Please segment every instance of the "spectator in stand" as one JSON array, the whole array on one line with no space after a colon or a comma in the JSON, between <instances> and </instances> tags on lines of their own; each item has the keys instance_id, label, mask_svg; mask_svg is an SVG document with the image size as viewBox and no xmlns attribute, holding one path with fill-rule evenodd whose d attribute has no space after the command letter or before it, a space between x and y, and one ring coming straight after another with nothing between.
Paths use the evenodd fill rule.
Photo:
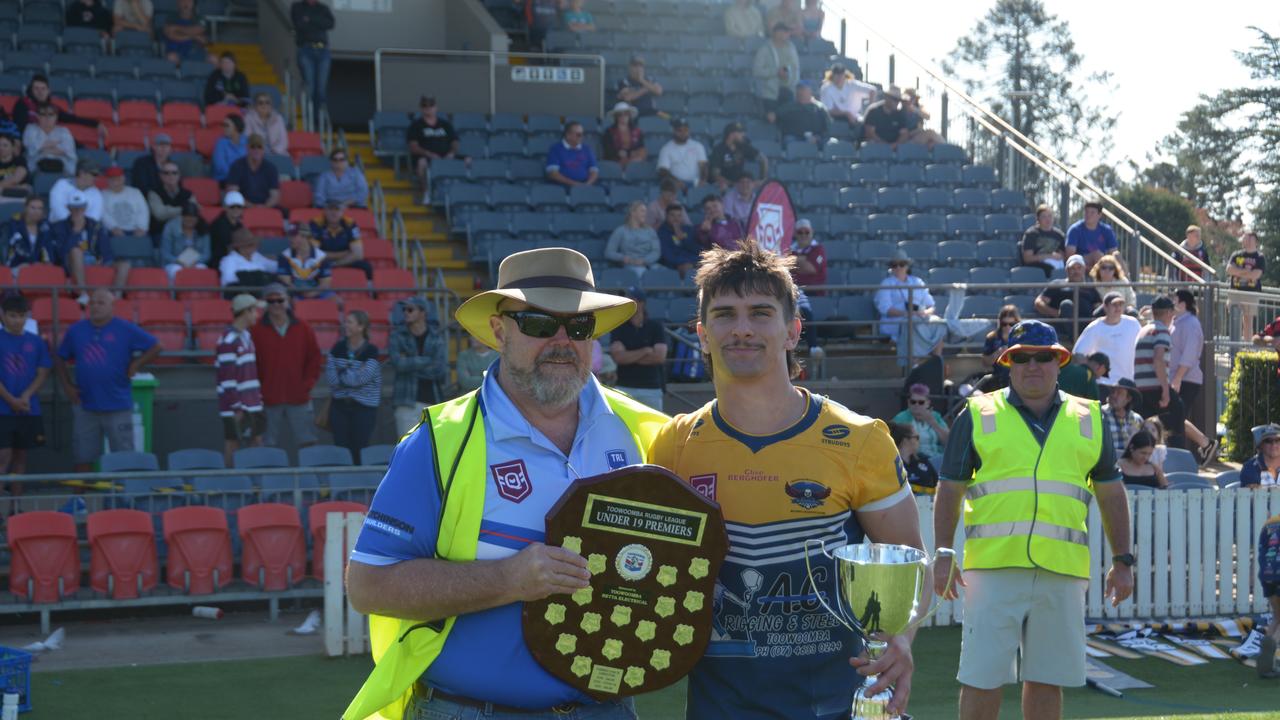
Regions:
<instances>
[{"instance_id":1,"label":"spectator in stand","mask_svg":"<svg viewBox=\"0 0 1280 720\"><path fill-rule=\"evenodd\" d=\"M376 424L377 410L381 400L382 369L378 359L378 349L370 343L368 334L369 320L367 313L361 310L351 310L344 319L344 335L331 350L325 368L325 376L333 394L328 417L335 445L349 449L356 464L360 463L361 450L366 447Z\"/></svg>"},{"instance_id":2,"label":"spectator in stand","mask_svg":"<svg viewBox=\"0 0 1280 720\"><path fill-rule=\"evenodd\" d=\"M947 326L944 320L934 315L935 301L920 277L911 274L911 260L902 253L889 262L889 274L882 282L874 297L874 303L880 316L880 329L896 341L899 358L913 359L938 353L947 333ZM908 315L913 318L910 322L913 332L910 342L910 358L908 354L906 327Z\"/></svg>"},{"instance_id":3,"label":"spectator in stand","mask_svg":"<svg viewBox=\"0 0 1280 720\"><path fill-rule=\"evenodd\" d=\"M907 408L899 412L892 418L892 422L912 426L919 437L919 451L928 457L941 457L949 436L949 430L940 413L933 409L928 386L922 383L910 385L908 391Z\"/></svg>"},{"instance_id":4,"label":"spectator in stand","mask_svg":"<svg viewBox=\"0 0 1280 720\"><path fill-rule=\"evenodd\" d=\"M1113 383L1121 379L1133 379L1135 370L1134 363L1134 346L1142 327L1138 320L1126 314L1124 297L1114 290L1106 293L1101 306L1103 316L1092 321L1080 334L1074 345L1073 353L1080 359L1102 352L1108 359L1108 372L1100 377L1105 377Z\"/></svg>"},{"instance_id":5,"label":"spectator in stand","mask_svg":"<svg viewBox=\"0 0 1280 720\"><path fill-rule=\"evenodd\" d=\"M182 208L179 216L171 219L165 225L162 233L160 247L161 263L172 282L178 271L185 268L208 268L211 262L211 243L208 225L201 216L199 206L194 202L190 202Z\"/></svg>"},{"instance_id":6,"label":"spectator in stand","mask_svg":"<svg viewBox=\"0 0 1280 720\"><path fill-rule=\"evenodd\" d=\"M1099 288L1100 292L1117 292L1124 298L1126 312L1132 312L1136 314L1137 304L1136 294L1131 285L1118 252L1103 255L1089 272L1090 278Z\"/></svg>"},{"instance_id":7,"label":"spectator in stand","mask_svg":"<svg viewBox=\"0 0 1280 720\"><path fill-rule=\"evenodd\" d=\"M300 448L316 444L316 425L311 396L312 390L320 375L324 360L314 332L307 323L297 318L291 311L289 292L282 284L274 283L264 287L263 296L266 303L266 313L261 322L252 326L250 332L257 351L258 367L267 422L264 443L271 447L283 447L283 432L286 427L295 445Z\"/></svg>"},{"instance_id":8,"label":"spectator in stand","mask_svg":"<svg viewBox=\"0 0 1280 720\"><path fill-rule=\"evenodd\" d=\"M568 9L564 10L562 14L562 21L566 29L577 33L592 32L596 30L592 14L584 9L585 0L570 0Z\"/></svg>"},{"instance_id":9,"label":"spectator in stand","mask_svg":"<svg viewBox=\"0 0 1280 720\"><path fill-rule=\"evenodd\" d=\"M359 168L350 165L346 151L337 147L329 154L330 168L316 179L313 202L316 207L325 207L332 199L340 202L344 208L352 206L362 208L367 207L368 202L369 186L363 174Z\"/></svg>"},{"instance_id":10,"label":"spectator in stand","mask_svg":"<svg viewBox=\"0 0 1280 720\"><path fill-rule=\"evenodd\" d=\"M83 193L74 192L68 200L69 217L51 224L51 238L66 269L77 287L83 290L87 288L85 267L92 265L115 266L114 287L119 291L124 285L130 266L127 260L115 260L110 235L101 222L87 216L88 199ZM79 297L82 305L89 301L88 295L83 294Z\"/></svg>"},{"instance_id":11,"label":"spectator in stand","mask_svg":"<svg viewBox=\"0 0 1280 720\"><path fill-rule=\"evenodd\" d=\"M131 385L131 378L159 355L161 348L153 336L132 322L115 317L113 310L115 296L109 289L96 288L89 299L87 318L71 325L64 335L55 359L55 371L72 409L72 427L71 448L75 472L88 472L103 450L105 436L112 452L134 450ZM74 383L67 366L67 362L75 362Z\"/></svg>"},{"instance_id":12,"label":"spectator in stand","mask_svg":"<svg viewBox=\"0 0 1280 720\"><path fill-rule=\"evenodd\" d=\"M1143 423L1143 431L1147 432L1153 439L1156 444L1151 457L1151 463L1157 467L1163 469L1164 462L1167 458L1167 447L1164 443L1166 432L1159 418L1155 416L1146 417Z\"/></svg>"},{"instance_id":13,"label":"spectator in stand","mask_svg":"<svg viewBox=\"0 0 1280 720\"><path fill-rule=\"evenodd\" d=\"M280 253L277 263L277 277L280 283L291 289L299 299L317 299L331 296L331 276L325 253L313 244L310 224L289 223L288 230L289 247Z\"/></svg>"},{"instance_id":14,"label":"spectator in stand","mask_svg":"<svg viewBox=\"0 0 1280 720\"><path fill-rule=\"evenodd\" d=\"M1265 326L1261 332L1253 335L1251 339L1254 346L1265 347L1269 346L1274 350L1280 353L1280 316L1278 316Z\"/></svg>"},{"instance_id":15,"label":"spectator in stand","mask_svg":"<svg viewBox=\"0 0 1280 720\"><path fill-rule=\"evenodd\" d=\"M458 393L463 394L479 388L484 380L484 375L498 355L497 351L491 348L474 335L469 335L469 346L457 353L456 363Z\"/></svg>"},{"instance_id":16,"label":"spectator in stand","mask_svg":"<svg viewBox=\"0 0 1280 720\"><path fill-rule=\"evenodd\" d=\"M1078 255L1072 255L1066 262L1066 280L1056 280L1051 282L1035 300L1035 309L1042 318L1050 318L1060 337L1068 340L1076 335L1076 326L1091 322L1095 311L1102 301L1097 290L1087 281L1084 259Z\"/></svg>"},{"instance_id":17,"label":"spectator in stand","mask_svg":"<svg viewBox=\"0 0 1280 720\"><path fill-rule=\"evenodd\" d=\"M920 436L911 423L890 422L888 425L891 436L897 448L914 495L934 495L937 489L938 473L930 458L920 452Z\"/></svg>"},{"instance_id":18,"label":"spectator in stand","mask_svg":"<svg viewBox=\"0 0 1280 720\"><path fill-rule=\"evenodd\" d=\"M0 333L0 356L5 360L0 365L0 432L0 473L19 475L26 474L27 450L45 445L45 435L38 393L50 375L52 362L47 343L36 334L25 330L30 310L27 301L20 293L9 293L0 301L3 329ZM9 487L9 495L22 495L23 485L16 482Z\"/></svg>"},{"instance_id":19,"label":"spectator in stand","mask_svg":"<svg viewBox=\"0 0 1280 720\"><path fill-rule=\"evenodd\" d=\"M753 63L753 75L756 85L756 93L764 108L766 120L771 123L776 122L778 108L794 99L794 85L801 78L799 57L795 47L790 40L791 26L781 23L771 24L770 41L762 44L756 52Z\"/></svg>"},{"instance_id":20,"label":"spectator in stand","mask_svg":"<svg viewBox=\"0 0 1280 720\"><path fill-rule=\"evenodd\" d=\"M736 222L744 229L750 225L750 217L755 197L755 179L749 171L744 170L734 183L734 188L727 193L722 200L725 214Z\"/></svg>"},{"instance_id":21,"label":"spectator in stand","mask_svg":"<svg viewBox=\"0 0 1280 720\"><path fill-rule=\"evenodd\" d=\"M260 243L257 237L246 228L241 227L233 232L231 242L231 250L219 263L220 282L223 287L258 284L251 281L247 283L240 278L240 273L267 273L274 275L277 269L277 263L267 258L258 252Z\"/></svg>"},{"instance_id":22,"label":"spectator in stand","mask_svg":"<svg viewBox=\"0 0 1280 720\"><path fill-rule=\"evenodd\" d=\"M698 227L696 237L699 245L704 251L714 247L720 247L730 250L737 250L745 235L745 230L738 222L726 216L722 200L719 196L712 194L703 199L703 219Z\"/></svg>"},{"instance_id":23,"label":"spectator in stand","mask_svg":"<svg viewBox=\"0 0 1280 720\"><path fill-rule=\"evenodd\" d=\"M656 230L666 221L666 208L672 204L678 203L679 185L672 179L667 178L662 180L659 185L659 195L647 205L646 214L646 224Z\"/></svg>"},{"instance_id":24,"label":"spectator in stand","mask_svg":"<svg viewBox=\"0 0 1280 720\"><path fill-rule=\"evenodd\" d=\"M45 200L37 195L30 195L24 201L23 211L17 216L5 222L3 233L0 237L0 251L4 264L20 275L19 267L31 263L60 264L58 249L53 240L51 227L45 217Z\"/></svg>"},{"instance_id":25,"label":"spectator in stand","mask_svg":"<svg viewBox=\"0 0 1280 720\"><path fill-rule=\"evenodd\" d=\"M162 132L152 136L150 146L152 151L135 159L130 169L129 178L129 184L138 189L146 195L160 188L163 182L162 171L165 165L170 159L172 152L172 137L167 133Z\"/></svg>"},{"instance_id":26,"label":"spectator in stand","mask_svg":"<svg viewBox=\"0 0 1280 720\"><path fill-rule=\"evenodd\" d=\"M822 9L820 0L805 0L804 8L801 14L803 31L806 41L810 41L821 38L821 32L825 19L825 13Z\"/></svg>"},{"instance_id":27,"label":"spectator in stand","mask_svg":"<svg viewBox=\"0 0 1280 720\"><path fill-rule=\"evenodd\" d=\"M125 30L135 31L144 33L148 36L152 36L152 21L154 14L154 8L151 0L115 0L113 11L114 18L113 35Z\"/></svg>"},{"instance_id":28,"label":"spectator in stand","mask_svg":"<svg viewBox=\"0 0 1280 720\"><path fill-rule=\"evenodd\" d=\"M1051 277L1055 269L1064 267L1066 256L1066 236L1054 223L1055 218L1052 208L1046 204L1040 204L1036 210L1036 223L1024 232L1020 245L1022 265L1027 266L1038 267L1045 272L1046 278Z\"/></svg>"},{"instance_id":29,"label":"spectator in stand","mask_svg":"<svg viewBox=\"0 0 1280 720\"><path fill-rule=\"evenodd\" d=\"M12 124L7 122L8 132L0 131L0 196L11 198L25 198L31 191L30 176L27 160L20 150L20 141Z\"/></svg>"},{"instance_id":30,"label":"spectator in stand","mask_svg":"<svg viewBox=\"0 0 1280 720\"><path fill-rule=\"evenodd\" d=\"M559 15L562 5L561 0L514 0L514 4L522 8L522 14L528 28L528 38L530 49L542 48L545 36L548 31L557 27L559 22Z\"/></svg>"},{"instance_id":31,"label":"spectator in stand","mask_svg":"<svg viewBox=\"0 0 1280 720\"><path fill-rule=\"evenodd\" d=\"M1129 440L1117 463L1122 475L1126 487L1140 486L1166 490L1169 486L1168 481L1160 466L1153 461L1153 456L1157 446L1156 439L1145 430L1139 430Z\"/></svg>"},{"instance_id":32,"label":"spectator in stand","mask_svg":"<svg viewBox=\"0 0 1280 720\"><path fill-rule=\"evenodd\" d=\"M647 150L645 146L642 131L633 124L637 114L636 108L624 102L618 102L609 113L614 122L605 130L602 140L602 155L605 160L617 162L624 170L631 161L642 161L647 159Z\"/></svg>"},{"instance_id":33,"label":"spectator in stand","mask_svg":"<svg viewBox=\"0 0 1280 720\"><path fill-rule=\"evenodd\" d=\"M66 7L64 22L66 27L85 27L97 30L104 37L111 36L113 29L113 22L112 11L96 0L71 0Z\"/></svg>"},{"instance_id":34,"label":"spectator in stand","mask_svg":"<svg viewBox=\"0 0 1280 720\"><path fill-rule=\"evenodd\" d=\"M728 36L745 39L763 37L764 33L764 19L753 0L735 0L734 4L726 9L724 13L725 32Z\"/></svg>"},{"instance_id":35,"label":"spectator in stand","mask_svg":"<svg viewBox=\"0 0 1280 720\"><path fill-rule=\"evenodd\" d=\"M1207 246L1202 242L1201 228L1195 225L1191 225L1186 228L1184 239L1178 246L1183 252L1174 254L1175 259L1198 276L1204 276L1208 272L1188 256L1196 258L1208 266L1213 266L1207 251ZM1169 277L1174 280L1184 282L1199 281L1202 277L1193 277L1171 265L1169 265Z\"/></svg>"},{"instance_id":36,"label":"spectator in stand","mask_svg":"<svg viewBox=\"0 0 1280 720\"><path fill-rule=\"evenodd\" d=\"M148 236L151 224L150 211L146 200L138 189L125 185L125 170L116 164L106 169L107 187L103 194L103 226L114 237L126 236L143 237Z\"/></svg>"},{"instance_id":37,"label":"spectator in stand","mask_svg":"<svg viewBox=\"0 0 1280 720\"><path fill-rule=\"evenodd\" d=\"M204 92L205 106L222 104L242 106L248 105L250 88L247 78L237 67L235 55L225 50L219 57L218 66L209 76L206 82Z\"/></svg>"},{"instance_id":38,"label":"spectator in stand","mask_svg":"<svg viewBox=\"0 0 1280 720\"><path fill-rule=\"evenodd\" d=\"M331 60L328 34L336 25L335 17L327 4L316 0L295 0L290 9L291 20L294 27L298 66L303 78L305 89L312 99L317 113L327 105L327 87L329 83Z\"/></svg>"},{"instance_id":39,"label":"spectator in stand","mask_svg":"<svg viewBox=\"0 0 1280 720\"><path fill-rule=\"evenodd\" d=\"M663 408L664 368L668 349L661 322L648 317L646 311L646 295L642 289L633 286L625 292L625 296L636 302L636 310L629 320L613 330L610 335L609 354L617 366L617 388L642 403L661 412Z\"/></svg>"},{"instance_id":40,"label":"spectator in stand","mask_svg":"<svg viewBox=\"0 0 1280 720\"><path fill-rule=\"evenodd\" d=\"M195 0L177 0L177 13L168 17L161 31L164 39L164 50L166 58L176 65L187 59L204 59L207 55L206 49L209 44L209 37L203 20L195 12Z\"/></svg>"},{"instance_id":41,"label":"spectator in stand","mask_svg":"<svg viewBox=\"0 0 1280 720\"><path fill-rule=\"evenodd\" d=\"M792 273L795 283L806 291L809 296L823 295L822 291L808 290L809 287L826 285L828 268L825 256L825 249L815 237L811 222L807 219L802 218L795 223L791 251L796 260Z\"/></svg>"},{"instance_id":42,"label":"spectator in stand","mask_svg":"<svg viewBox=\"0 0 1280 720\"><path fill-rule=\"evenodd\" d=\"M1202 326L1199 320L1195 296L1189 289L1181 288L1174 292L1174 315L1170 330L1172 343L1169 357L1168 370L1170 374L1169 384L1172 392L1177 394L1182 403L1187 419L1184 428L1186 436L1198 444L1196 451L1201 466L1213 461L1218 451L1217 440L1204 435L1190 418L1197 415L1197 402L1204 380L1201 368L1201 360L1205 340Z\"/></svg>"},{"instance_id":43,"label":"spectator in stand","mask_svg":"<svg viewBox=\"0 0 1280 720\"><path fill-rule=\"evenodd\" d=\"M569 186L582 184L591 185L595 183L598 177L598 167L594 154L583 140L585 134L581 122L571 121L565 125L562 140L552 145L547 153L546 168L547 179L558 184Z\"/></svg>"},{"instance_id":44,"label":"spectator in stand","mask_svg":"<svg viewBox=\"0 0 1280 720\"><path fill-rule=\"evenodd\" d=\"M633 55L630 59L628 67L628 74L619 81L615 97L617 101L626 103L636 108L638 116L649 116L659 114L655 99L663 95L663 86L647 76L644 58L639 55Z\"/></svg>"},{"instance_id":45,"label":"spectator in stand","mask_svg":"<svg viewBox=\"0 0 1280 720\"><path fill-rule=\"evenodd\" d=\"M641 201L635 201L630 204L623 224L617 227L610 235L604 253L606 259L619 264L635 273L637 277L642 276L647 269L657 264L661 255L661 247L656 231L646 223L647 206Z\"/></svg>"},{"instance_id":46,"label":"spectator in stand","mask_svg":"<svg viewBox=\"0 0 1280 720\"><path fill-rule=\"evenodd\" d=\"M1280 425L1272 423L1265 426L1260 430L1256 454L1241 465L1240 478L1240 487L1272 489L1280 485Z\"/></svg>"},{"instance_id":47,"label":"spectator in stand","mask_svg":"<svg viewBox=\"0 0 1280 720\"><path fill-rule=\"evenodd\" d=\"M101 191L96 187L96 180L100 170L92 160L83 160L77 164L74 178L60 178L51 189L49 196L49 218L52 223L66 219L69 215L68 204L70 197L77 192L83 194L88 202L87 216L95 220L101 220L103 215L103 199Z\"/></svg>"},{"instance_id":48,"label":"spectator in stand","mask_svg":"<svg viewBox=\"0 0 1280 720\"><path fill-rule=\"evenodd\" d=\"M983 364L989 373L976 382L975 389L985 392L993 392L1007 387L1009 383L1009 368L997 362L998 358L1009 345L1009 337L1013 327L1022 319L1018 308L1011 304L1002 306L997 318L997 327L986 335L982 355Z\"/></svg>"},{"instance_id":49,"label":"spectator in stand","mask_svg":"<svg viewBox=\"0 0 1280 720\"><path fill-rule=\"evenodd\" d=\"M1098 352L1081 359L1080 356L1073 356L1070 362L1060 368L1059 381L1059 389L1070 394L1093 400L1101 400L1098 385L1098 378L1106 378L1110 373L1110 360L1105 353Z\"/></svg>"},{"instance_id":50,"label":"spectator in stand","mask_svg":"<svg viewBox=\"0 0 1280 720\"><path fill-rule=\"evenodd\" d=\"M51 103L46 102L37 108L37 123L27 125L23 133L23 146L27 155L28 171L34 174L38 171L60 173L68 176L76 165L77 157L75 141L68 129L58 124L58 109Z\"/></svg>"},{"instance_id":51,"label":"spectator in stand","mask_svg":"<svg viewBox=\"0 0 1280 720\"><path fill-rule=\"evenodd\" d=\"M1144 429L1144 418L1138 413L1141 409L1141 394L1133 380L1128 378L1098 383L1099 389L1105 395L1106 401L1101 408L1104 420L1107 425L1117 454L1123 453L1129 445L1129 440Z\"/></svg>"},{"instance_id":52,"label":"spectator in stand","mask_svg":"<svg viewBox=\"0 0 1280 720\"><path fill-rule=\"evenodd\" d=\"M223 201L223 212L215 219L210 228L211 253L209 262L211 266L220 266L222 260L230 251L232 237L237 230L243 228L243 217L245 206L245 201L241 193L232 191L225 193Z\"/></svg>"},{"instance_id":53,"label":"spectator in stand","mask_svg":"<svg viewBox=\"0 0 1280 720\"><path fill-rule=\"evenodd\" d=\"M146 193L150 216L150 231L153 237L159 238L168 222L180 216L184 208L196 202L192 193L182 186L179 166L172 162L165 162L160 171L161 184Z\"/></svg>"},{"instance_id":54,"label":"spectator in stand","mask_svg":"<svg viewBox=\"0 0 1280 720\"><path fill-rule=\"evenodd\" d=\"M225 182L225 186L228 191L237 191L241 193L250 207L277 207L280 201L279 172L274 164L265 161L266 152L264 139L259 135L249 135L246 156L235 161L229 168Z\"/></svg>"},{"instance_id":55,"label":"spectator in stand","mask_svg":"<svg viewBox=\"0 0 1280 720\"><path fill-rule=\"evenodd\" d=\"M833 119L846 121L855 130L854 137L862 137L861 123L865 112L877 92L875 86L860 81L840 62L836 62L825 72L824 81L820 88L820 98L823 105Z\"/></svg>"},{"instance_id":56,"label":"spectator in stand","mask_svg":"<svg viewBox=\"0 0 1280 720\"><path fill-rule=\"evenodd\" d=\"M798 5L798 0L781 0L775 6L768 11L765 20L766 25L771 28L775 28L779 25L785 25L789 30L791 39L799 40L804 37L804 17Z\"/></svg>"},{"instance_id":57,"label":"spectator in stand","mask_svg":"<svg viewBox=\"0 0 1280 720\"><path fill-rule=\"evenodd\" d=\"M1101 202L1097 200L1086 201L1083 219L1072 224L1068 229L1066 236L1066 251L1068 256L1078 254L1084 258L1087 271L1104 255L1117 251L1119 247L1114 231L1107 223L1101 221L1103 207Z\"/></svg>"},{"instance_id":58,"label":"spectator in stand","mask_svg":"<svg viewBox=\"0 0 1280 720\"><path fill-rule=\"evenodd\" d=\"M239 114L233 114L226 117L223 122L224 134L216 142L211 161L212 169L212 177L220 182L225 183L232 165L238 160L247 156L248 144L248 138L245 133L245 121Z\"/></svg>"},{"instance_id":59,"label":"spectator in stand","mask_svg":"<svg viewBox=\"0 0 1280 720\"><path fill-rule=\"evenodd\" d=\"M895 150L898 145L909 141L910 133L907 127L908 119L902 105L902 94L897 85L891 85L882 92L882 99L869 105L864 116L864 141L877 142L891 145Z\"/></svg>"},{"instance_id":60,"label":"spectator in stand","mask_svg":"<svg viewBox=\"0 0 1280 720\"><path fill-rule=\"evenodd\" d=\"M931 149L934 145L945 142L941 135L934 131L924 128L924 123L932 117L922 106L918 92L914 87L908 87L903 92L903 107L907 120L907 128L910 132L909 141L915 143L922 144Z\"/></svg>"},{"instance_id":61,"label":"spectator in stand","mask_svg":"<svg viewBox=\"0 0 1280 720\"><path fill-rule=\"evenodd\" d=\"M459 138L450 122L439 116L436 98L423 95L420 100L421 116L412 122L407 131L407 140L410 156L420 180L425 188L430 161L436 159L457 157Z\"/></svg>"},{"instance_id":62,"label":"spectator in stand","mask_svg":"<svg viewBox=\"0 0 1280 720\"><path fill-rule=\"evenodd\" d=\"M427 407L441 402L445 399L443 389L449 378L449 363L448 352L443 334L425 299L420 296L414 296L400 302L403 323L397 324L389 340L388 360L396 372L393 390L393 412L397 437L402 437L416 426L423 417Z\"/></svg>"},{"instance_id":63,"label":"spectator in stand","mask_svg":"<svg viewBox=\"0 0 1280 720\"><path fill-rule=\"evenodd\" d=\"M1172 345L1168 326L1173 317L1174 305L1170 299L1160 295L1151 303L1153 322L1142 329L1135 343L1135 382L1142 395L1142 407L1151 415L1158 415L1168 433L1165 444L1170 447L1181 448L1185 446L1184 431L1184 410L1180 398L1170 391L1169 355Z\"/></svg>"},{"instance_id":64,"label":"spectator in stand","mask_svg":"<svg viewBox=\"0 0 1280 720\"><path fill-rule=\"evenodd\" d=\"M796 84L794 102L783 105L778 111L778 127L784 141L794 139L805 140L820 147L824 146L830 136L830 117L825 107L814 98L811 86L805 80Z\"/></svg>"},{"instance_id":65,"label":"spectator in stand","mask_svg":"<svg viewBox=\"0 0 1280 720\"><path fill-rule=\"evenodd\" d=\"M665 180L670 179L676 182L678 190L683 191L707 182L708 160L706 148L699 141L692 139L688 122L685 118L674 118L672 122L673 136L659 151L657 169L659 178Z\"/></svg>"},{"instance_id":66,"label":"spectator in stand","mask_svg":"<svg viewBox=\"0 0 1280 720\"><path fill-rule=\"evenodd\" d=\"M373 267L363 258L363 245L359 228L354 221L344 216L342 204L335 200L329 200L325 206L321 224L311 222L311 233L314 241L325 254L327 262L332 266L351 267L361 269L369 280L373 280Z\"/></svg>"},{"instance_id":67,"label":"spectator in stand","mask_svg":"<svg viewBox=\"0 0 1280 720\"><path fill-rule=\"evenodd\" d=\"M31 79L23 96L16 101L11 112L12 120L15 124L19 133L23 133L41 105L51 102L52 97L48 77L37 72ZM98 129L100 134L106 132L96 120L81 117L69 112L59 109L55 105L58 125L66 125L75 124ZM24 151L29 153L32 148L26 147Z\"/></svg>"},{"instance_id":68,"label":"spectator in stand","mask_svg":"<svg viewBox=\"0 0 1280 720\"><path fill-rule=\"evenodd\" d=\"M677 203L672 203L666 207L666 218L657 231L661 250L660 263L679 272L682 278L689 277L692 271L699 261L701 249L694 236L694 229L689 222L684 205Z\"/></svg>"},{"instance_id":69,"label":"spectator in stand","mask_svg":"<svg viewBox=\"0 0 1280 720\"><path fill-rule=\"evenodd\" d=\"M257 324L261 309L260 302L252 294L242 293L233 298L231 306L233 320L217 343L215 352L218 407L222 421L224 438L224 456L227 467L233 467L233 455L243 444L250 447L261 447L266 424L254 344L249 329Z\"/></svg>"},{"instance_id":70,"label":"spectator in stand","mask_svg":"<svg viewBox=\"0 0 1280 720\"><path fill-rule=\"evenodd\" d=\"M1235 290L1254 292L1260 292L1263 286L1261 280L1266 268L1265 256L1260 252L1257 233L1246 229L1241 238L1241 249L1234 252L1229 256L1226 266L1230 287ZM1242 322L1241 337L1250 337L1254 330L1254 319L1258 305L1257 301L1249 299L1245 296L1237 296L1234 301L1241 311Z\"/></svg>"},{"instance_id":71,"label":"spectator in stand","mask_svg":"<svg viewBox=\"0 0 1280 720\"><path fill-rule=\"evenodd\" d=\"M734 121L726 125L721 142L714 147L711 154L709 169L711 179L716 182L721 192L727 190L730 184L735 183L744 173L748 173L747 164L754 163L758 165L758 177L768 177L768 159L755 148L746 137L745 129L741 123Z\"/></svg>"},{"instance_id":72,"label":"spectator in stand","mask_svg":"<svg viewBox=\"0 0 1280 720\"><path fill-rule=\"evenodd\" d=\"M244 115L245 133L251 136L255 134L262 136L270 153L276 155L288 155L288 132L284 118L275 108L270 94L263 92L255 94L252 110Z\"/></svg>"}]
</instances>

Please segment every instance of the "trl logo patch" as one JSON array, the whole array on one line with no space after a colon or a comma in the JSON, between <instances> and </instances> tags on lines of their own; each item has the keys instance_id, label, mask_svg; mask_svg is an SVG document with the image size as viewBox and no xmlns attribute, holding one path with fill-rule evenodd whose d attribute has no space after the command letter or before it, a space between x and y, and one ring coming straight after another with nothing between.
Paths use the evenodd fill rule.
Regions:
<instances>
[{"instance_id":1,"label":"trl logo patch","mask_svg":"<svg viewBox=\"0 0 1280 720\"><path fill-rule=\"evenodd\" d=\"M690 477L688 482L693 489L706 498L714 501L716 497L717 474L712 474L700 475Z\"/></svg>"},{"instance_id":2,"label":"trl logo patch","mask_svg":"<svg viewBox=\"0 0 1280 720\"><path fill-rule=\"evenodd\" d=\"M625 450L616 449L607 451L606 455L608 464L611 469L619 469L624 467L628 464Z\"/></svg>"},{"instance_id":3,"label":"trl logo patch","mask_svg":"<svg viewBox=\"0 0 1280 720\"><path fill-rule=\"evenodd\" d=\"M515 503L520 503L532 493L532 487L524 461L519 459L490 466L500 496Z\"/></svg>"}]
</instances>

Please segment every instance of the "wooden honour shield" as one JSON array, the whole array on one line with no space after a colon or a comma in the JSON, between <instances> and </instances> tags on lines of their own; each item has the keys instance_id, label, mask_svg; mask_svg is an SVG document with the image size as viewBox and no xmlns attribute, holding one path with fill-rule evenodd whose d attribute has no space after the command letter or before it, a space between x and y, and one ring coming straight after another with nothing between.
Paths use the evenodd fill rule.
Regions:
<instances>
[{"instance_id":1,"label":"wooden honour shield","mask_svg":"<svg viewBox=\"0 0 1280 720\"><path fill-rule=\"evenodd\" d=\"M574 482L546 516L546 545L565 547L587 558L592 575L590 586L571 595L559 594L524 604L522 623L525 641L535 659L552 674L599 701L649 692L670 685L686 675L704 652L710 637L715 582L729 545L721 509L666 469L651 465L637 465Z\"/></svg>"}]
</instances>

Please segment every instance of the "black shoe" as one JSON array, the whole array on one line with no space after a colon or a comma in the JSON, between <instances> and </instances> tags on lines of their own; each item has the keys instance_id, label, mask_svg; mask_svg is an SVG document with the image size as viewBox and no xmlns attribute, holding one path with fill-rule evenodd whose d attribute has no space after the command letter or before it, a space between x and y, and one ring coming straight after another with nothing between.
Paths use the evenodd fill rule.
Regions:
<instances>
[{"instance_id":1,"label":"black shoe","mask_svg":"<svg viewBox=\"0 0 1280 720\"><path fill-rule=\"evenodd\" d=\"M1219 447L1217 440L1210 440L1208 444L1196 449L1198 464L1202 467L1211 463L1216 460Z\"/></svg>"}]
</instances>

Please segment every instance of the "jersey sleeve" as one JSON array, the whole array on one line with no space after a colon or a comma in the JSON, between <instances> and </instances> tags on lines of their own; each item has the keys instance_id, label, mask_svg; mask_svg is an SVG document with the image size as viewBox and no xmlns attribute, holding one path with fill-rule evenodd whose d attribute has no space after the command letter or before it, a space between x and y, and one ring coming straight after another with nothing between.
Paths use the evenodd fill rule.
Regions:
<instances>
[{"instance_id":1,"label":"jersey sleeve","mask_svg":"<svg viewBox=\"0 0 1280 720\"><path fill-rule=\"evenodd\" d=\"M52 368L52 361L48 346L38 335L35 343L37 354L37 359L36 363L38 368Z\"/></svg>"},{"instance_id":2,"label":"jersey sleeve","mask_svg":"<svg viewBox=\"0 0 1280 720\"><path fill-rule=\"evenodd\" d=\"M436 472L429 429L421 428L399 444L394 452L386 474L379 485L351 555L351 560L369 565L386 566L406 560L435 557L440 502L435 481Z\"/></svg>"},{"instance_id":3,"label":"jersey sleeve","mask_svg":"<svg viewBox=\"0 0 1280 720\"><path fill-rule=\"evenodd\" d=\"M853 511L871 511L882 510L892 506L905 497L910 497L911 492L907 479L905 468L884 422L878 419L863 430L861 447L851 472L846 479L852 486L849 493Z\"/></svg>"}]
</instances>

